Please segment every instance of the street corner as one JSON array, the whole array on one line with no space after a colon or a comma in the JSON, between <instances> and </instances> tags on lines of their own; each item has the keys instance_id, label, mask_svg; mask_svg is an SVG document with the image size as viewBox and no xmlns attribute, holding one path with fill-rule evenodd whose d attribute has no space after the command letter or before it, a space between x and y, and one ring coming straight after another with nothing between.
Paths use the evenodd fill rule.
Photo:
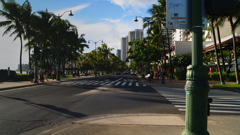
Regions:
<instances>
[{"instance_id":1,"label":"street corner","mask_svg":"<svg viewBox=\"0 0 240 135\"><path fill-rule=\"evenodd\" d=\"M159 133L159 131L151 130L152 128L156 128L163 127L165 128L160 129L165 131L167 127L168 128L173 128L179 132L180 133L184 128L185 124L183 116L179 115L163 114L115 114L113 115L104 115L94 116L80 120L75 121L70 124L65 125L57 127L53 129L48 130L41 133L39 134L42 135L55 134L59 135L68 134L73 134L86 133L99 134L99 130L100 131L105 134L112 134L115 132L126 134L130 134L133 132L131 128L137 129L137 131L134 131L134 134L143 134L140 132L143 132L153 134ZM142 131L143 127L145 131ZM170 129L170 134L172 133ZM146 132L147 129L148 132Z\"/></svg>"}]
</instances>

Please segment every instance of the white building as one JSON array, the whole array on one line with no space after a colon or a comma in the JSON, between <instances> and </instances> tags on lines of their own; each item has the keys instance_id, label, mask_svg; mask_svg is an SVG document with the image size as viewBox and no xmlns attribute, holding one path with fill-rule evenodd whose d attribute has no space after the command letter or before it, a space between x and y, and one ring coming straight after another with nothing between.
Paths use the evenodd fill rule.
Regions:
<instances>
[{"instance_id":1,"label":"white building","mask_svg":"<svg viewBox=\"0 0 240 135\"><path fill-rule=\"evenodd\" d=\"M143 30L141 29L136 29L133 31L129 31L128 34L128 42L131 42L134 38L135 41L139 39L140 40L142 40L143 36ZM131 58L127 64L128 66L132 63L132 59ZM128 51L130 48L134 49L130 46L128 46Z\"/></svg>"},{"instance_id":2,"label":"white building","mask_svg":"<svg viewBox=\"0 0 240 135\"><path fill-rule=\"evenodd\" d=\"M131 42L134 38L134 40L138 40L138 39L142 40L143 36L143 30L141 29L136 29L133 31L129 31L127 36L126 37L122 37L121 40L121 60L125 61L128 56L127 51L132 47L128 46L128 42ZM128 65L130 65L132 61L131 58L127 64Z\"/></svg>"},{"instance_id":3,"label":"white building","mask_svg":"<svg viewBox=\"0 0 240 135\"><path fill-rule=\"evenodd\" d=\"M121 60L124 61L125 61L127 57L127 53L128 47L127 46L128 40L126 39L128 39L127 35L126 37L122 37L121 40Z\"/></svg>"},{"instance_id":4,"label":"white building","mask_svg":"<svg viewBox=\"0 0 240 135\"><path fill-rule=\"evenodd\" d=\"M118 49L116 51L116 56L120 58L121 60L121 51L122 50Z\"/></svg>"}]
</instances>

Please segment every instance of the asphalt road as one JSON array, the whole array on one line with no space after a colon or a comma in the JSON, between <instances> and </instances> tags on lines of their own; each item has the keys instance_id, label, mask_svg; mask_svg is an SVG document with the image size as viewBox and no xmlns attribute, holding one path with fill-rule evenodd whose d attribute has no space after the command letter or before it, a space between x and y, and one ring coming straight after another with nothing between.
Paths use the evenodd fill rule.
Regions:
<instances>
[{"instance_id":1,"label":"asphalt road","mask_svg":"<svg viewBox=\"0 0 240 135\"><path fill-rule=\"evenodd\" d=\"M52 125L60 125L84 118L98 115L117 114L128 114L147 113L170 114L180 114L181 112L162 96L151 87L144 84L135 76L125 75L116 75L118 76L113 76L94 78L81 78L58 83L54 83L30 87L0 91L0 135L13 135L22 133L41 127Z\"/></svg>"}]
</instances>

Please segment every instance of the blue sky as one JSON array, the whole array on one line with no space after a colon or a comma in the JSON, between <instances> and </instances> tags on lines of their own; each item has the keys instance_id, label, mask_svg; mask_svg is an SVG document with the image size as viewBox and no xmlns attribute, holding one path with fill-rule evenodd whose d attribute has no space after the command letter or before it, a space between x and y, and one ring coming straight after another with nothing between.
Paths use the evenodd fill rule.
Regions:
<instances>
[{"instance_id":1,"label":"blue sky","mask_svg":"<svg viewBox=\"0 0 240 135\"><path fill-rule=\"evenodd\" d=\"M70 21L73 25L77 26L79 34L86 34L85 39L94 41L103 40L109 47L116 48L113 52L115 54L117 49L121 49L120 42L121 44L120 38L126 36L128 32L133 30L142 28L142 19L138 23L134 22L135 16L149 17L150 15L146 12L151 6L153 4L157 4L157 0L28 0L31 4L33 12L37 12L39 11L48 9L48 11L53 13L57 15L65 12L65 11L72 10L74 15L73 17L68 17L67 13L62 16L62 19L66 19ZM0 36L0 69L7 69L8 66L13 70L17 69L17 65L19 64L20 48L20 40L18 39L13 42L13 37L9 37L9 34L4 36ZM23 47L22 63L28 64L28 51L27 53ZM89 52L95 48L95 44L91 42L89 45L89 49L85 49L85 53ZM15 0L18 4L23 4L26 0ZM0 21L4 21L6 19L0 15ZM4 28L0 28L0 34L2 35ZM102 45L100 41L97 45L98 46ZM24 45L26 42L24 40Z\"/></svg>"}]
</instances>

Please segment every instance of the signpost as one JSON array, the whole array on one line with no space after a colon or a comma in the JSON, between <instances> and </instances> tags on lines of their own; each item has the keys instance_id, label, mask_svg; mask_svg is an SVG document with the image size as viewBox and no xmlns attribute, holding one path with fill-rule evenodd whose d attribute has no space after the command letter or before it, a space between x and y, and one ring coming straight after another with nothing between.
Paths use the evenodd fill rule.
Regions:
<instances>
[{"instance_id":1,"label":"signpost","mask_svg":"<svg viewBox=\"0 0 240 135\"><path fill-rule=\"evenodd\" d=\"M166 7L167 13L167 28L170 29L192 29L192 7L191 5L192 1L190 0L167 0L167 9ZM207 0L202 0L202 29L205 30L207 29L207 16L205 6L205 1Z\"/></svg>"}]
</instances>

